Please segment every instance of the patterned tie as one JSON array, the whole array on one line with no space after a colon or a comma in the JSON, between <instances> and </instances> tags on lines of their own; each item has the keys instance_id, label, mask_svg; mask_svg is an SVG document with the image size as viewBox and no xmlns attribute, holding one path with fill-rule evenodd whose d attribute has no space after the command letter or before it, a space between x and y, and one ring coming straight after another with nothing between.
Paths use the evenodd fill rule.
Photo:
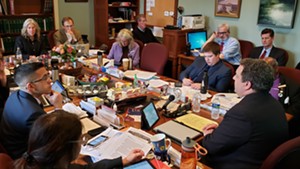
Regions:
<instances>
[{"instance_id":1,"label":"patterned tie","mask_svg":"<svg viewBox=\"0 0 300 169\"><path fill-rule=\"evenodd\" d=\"M264 59L266 55L266 50L263 50L265 51L261 54L260 59Z\"/></svg>"},{"instance_id":2,"label":"patterned tie","mask_svg":"<svg viewBox=\"0 0 300 169\"><path fill-rule=\"evenodd\" d=\"M225 42L221 42L220 45L220 52L222 52L223 51L224 43Z\"/></svg>"}]
</instances>

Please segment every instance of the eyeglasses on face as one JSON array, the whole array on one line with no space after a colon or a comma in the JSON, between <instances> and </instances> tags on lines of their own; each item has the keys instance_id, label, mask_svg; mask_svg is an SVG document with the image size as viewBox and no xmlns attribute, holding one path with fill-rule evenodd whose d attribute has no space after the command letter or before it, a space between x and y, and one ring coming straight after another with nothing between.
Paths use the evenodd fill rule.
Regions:
<instances>
[{"instance_id":1,"label":"eyeglasses on face","mask_svg":"<svg viewBox=\"0 0 300 169\"><path fill-rule=\"evenodd\" d=\"M71 28L74 26L72 25L66 25L63 27Z\"/></svg>"},{"instance_id":2,"label":"eyeglasses on face","mask_svg":"<svg viewBox=\"0 0 300 169\"><path fill-rule=\"evenodd\" d=\"M227 33L228 32L218 32L219 35L223 35Z\"/></svg>"},{"instance_id":3,"label":"eyeglasses on face","mask_svg":"<svg viewBox=\"0 0 300 169\"><path fill-rule=\"evenodd\" d=\"M48 73L46 74L42 77L43 78L36 80L30 82L32 83L36 83L41 81L45 81L51 78L50 74Z\"/></svg>"}]
</instances>

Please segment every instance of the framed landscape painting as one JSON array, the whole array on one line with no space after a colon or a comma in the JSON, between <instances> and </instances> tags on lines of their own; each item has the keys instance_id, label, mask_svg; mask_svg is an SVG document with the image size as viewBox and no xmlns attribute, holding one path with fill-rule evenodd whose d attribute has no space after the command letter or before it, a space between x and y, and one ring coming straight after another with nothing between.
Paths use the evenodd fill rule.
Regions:
<instances>
[{"instance_id":1,"label":"framed landscape painting","mask_svg":"<svg viewBox=\"0 0 300 169\"><path fill-rule=\"evenodd\" d=\"M234 18L239 18L240 16L241 4L241 0L215 0L215 16L229 17Z\"/></svg>"},{"instance_id":2,"label":"framed landscape painting","mask_svg":"<svg viewBox=\"0 0 300 169\"><path fill-rule=\"evenodd\" d=\"M258 17L258 24L267 26L276 27L289 28L293 28L295 15L298 0L275 0L277 1L271 0L260 0L260 5Z\"/></svg>"}]
</instances>

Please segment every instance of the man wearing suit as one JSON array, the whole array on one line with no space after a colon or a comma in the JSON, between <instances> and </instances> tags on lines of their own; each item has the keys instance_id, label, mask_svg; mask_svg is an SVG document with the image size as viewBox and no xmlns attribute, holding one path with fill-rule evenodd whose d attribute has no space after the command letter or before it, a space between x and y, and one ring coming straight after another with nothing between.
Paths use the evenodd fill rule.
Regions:
<instances>
[{"instance_id":1,"label":"man wearing suit","mask_svg":"<svg viewBox=\"0 0 300 169\"><path fill-rule=\"evenodd\" d=\"M41 98L43 94L51 94L51 80L48 72L42 63L31 63L27 64L24 64L18 67L15 72L15 82L21 89L13 93L9 96L3 111L3 115L1 120L0 127L1 142L10 156L14 159L19 158L26 151L27 147L27 142L30 130L34 121L40 116L46 113L43 109L41 102ZM62 108L62 95L54 92L52 96L48 95L46 96L52 105L56 108Z\"/></svg>"},{"instance_id":2,"label":"man wearing suit","mask_svg":"<svg viewBox=\"0 0 300 169\"><path fill-rule=\"evenodd\" d=\"M231 78L232 76L231 71L223 62L219 57L220 53L220 46L215 42L209 42L203 49L202 51L204 55L204 58L200 56L196 58L194 62L186 69L180 74L180 79L183 83L183 85L188 86L190 86L195 89L200 89L204 71L207 71L208 75L208 89L216 91L221 92L227 91L230 84Z\"/></svg>"},{"instance_id":3,"label":"man wearing suit","mask_svg":"<svg viewBox=\"0 0 300 169\"><path fill-rule=\"evenodd\" d=\"M275 79L272 87L270 91L270 94L277 100L282 104L285 109L286 113L293 115L293 118L289 121L289 125L290 137L293 138L300 135L300 85L292 79L282 74L278 71L278 64L276 60L273 58L269 57L264 59L267 63L273 67L275 71Z\"/></svg>"},{"instance_id":4,"label":"man wearing suit","mask_svg":"<svg viewBox=\"0 0 300 169\"><path fill-rule=\"evenodd\" d=\"M207 125L203 130L204 137L201 143L208 151L208 155L203 158L204 163L205 162L213 168L229 169L236 168L245 168L250 169L259 168L267 156L278 146L288 139L288 126L284 109L281 104L268 93L273 84L274 78L272 67L270 66L262 60L248 58L242 60L240 65L236 71L234 78L235 84L235 92L243 99L229 110L225 115L223 120L218 126L214 124Z\"/></svg>"},{"instance_id":5,"label":"man wearing suit","mask_svg":"<svg viewBox=\"0 0 300 169\"><path fill-rule=\"evenodd\" d=\"M285 51L279 48L278 48L273 45L274 37L274 32L273 30L269 28L264 28L266 29L262 30L261 35L262 44L263 46L256 47L252 49L249 55L250 58L258 58L263 59L266 57L272 57L276 59L278 63L279 66L285 66L287 62L287 58L285 56Z\"/></svg>"}]
</instances>

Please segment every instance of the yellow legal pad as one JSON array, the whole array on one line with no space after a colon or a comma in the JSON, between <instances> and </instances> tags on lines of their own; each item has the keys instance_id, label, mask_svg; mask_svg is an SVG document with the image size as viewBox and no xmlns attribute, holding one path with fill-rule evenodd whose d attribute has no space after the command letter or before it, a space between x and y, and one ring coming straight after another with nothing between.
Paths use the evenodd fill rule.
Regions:
<instances>
[{"instance_id":1,"label":"yellow legal pad","mask_svg":"<svg viewBox=\"0 0 300 169\"><path fill-rule=\"evenodd\" d=\"M219 124L216 122L211 120L200 116L195 114L190 113L185 115L184 115L175 119L176 121L185 125L201 132L203 132L202 128L209 124Z\"/></svg>"}]
</instances>

